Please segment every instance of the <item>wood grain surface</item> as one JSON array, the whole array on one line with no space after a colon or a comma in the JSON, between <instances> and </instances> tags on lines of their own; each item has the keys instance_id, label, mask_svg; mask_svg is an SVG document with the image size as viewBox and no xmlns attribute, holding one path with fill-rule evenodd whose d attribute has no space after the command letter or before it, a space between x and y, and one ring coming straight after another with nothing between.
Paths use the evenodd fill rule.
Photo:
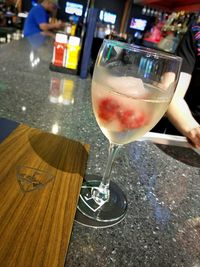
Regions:
<instances>
[{"instance_id":1,"label":"wood grain surface","mask_svg":"<svg viewBox=\"0 0 200 267\"><path fill-rule=\"evenodd\" d=\"M21 124L17 129L12 132L0 145L0 267L7 267L15 266L26 267L33 266L35 267L46 266L46 267L63 266L69 242L81 186L88 156L89 146L69 139L40 131ZM31 175L36 175L36 179L31 180ZM39 184L43 186L37 186Z\"/></svg>"}]
</instances>

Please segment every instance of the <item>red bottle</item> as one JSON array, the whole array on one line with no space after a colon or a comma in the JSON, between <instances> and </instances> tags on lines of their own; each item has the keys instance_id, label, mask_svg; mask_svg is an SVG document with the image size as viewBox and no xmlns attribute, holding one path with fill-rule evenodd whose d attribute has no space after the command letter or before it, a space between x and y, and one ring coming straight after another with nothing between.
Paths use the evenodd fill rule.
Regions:
<instances>
[{"instance_id":1,"label":"red bottle","mask_svg":"<svg viewBox=\"0 0 200 267\"><path fill-rule=\"evenodd\" d=\"M65 62L67 49L67 35L59 33L57 33L55 39L54 45L54 49L52 63L57 66L63 67L65 66Z\"/></svg>"}]
</instances>

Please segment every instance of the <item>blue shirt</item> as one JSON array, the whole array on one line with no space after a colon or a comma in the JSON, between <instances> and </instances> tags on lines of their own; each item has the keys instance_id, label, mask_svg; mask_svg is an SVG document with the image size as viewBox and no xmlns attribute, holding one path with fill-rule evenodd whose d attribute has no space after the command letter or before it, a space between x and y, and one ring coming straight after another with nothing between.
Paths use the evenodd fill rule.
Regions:
<instances>
[{"instance_id":1,"label":"blue shirt","mask_svg":"<svg viewBox=\"0 0 200 267\"><path fill-rule=\"evenodd\" d=\"M28 36L38 33L42 31L39 26L39 24L44 23L48 23L49 19L49 16L47 12L43 6L42 5L38 5L34 7L33 7L29 13L28 17L26 19L24 26L24 35L25 37Z\"/></svg>"}]
</instances>

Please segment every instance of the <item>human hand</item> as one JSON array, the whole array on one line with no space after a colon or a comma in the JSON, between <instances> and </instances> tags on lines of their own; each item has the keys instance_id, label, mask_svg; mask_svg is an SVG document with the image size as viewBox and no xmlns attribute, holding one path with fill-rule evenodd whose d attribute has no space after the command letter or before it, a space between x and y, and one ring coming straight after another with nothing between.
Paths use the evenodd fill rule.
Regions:
<instances>
[{"instance_id":1,"label":"human hand","mask_svg":"<svg viewBox=\"0 0 200 267\"><path fill-rule=\"evenodd\" d=\"M55 23L55 28L57 29L61 29L65 27L65 23L61 21L59 21Z\"/></svg>"},{"instance_id":2,"label":"human hand","mask_svg":"<svg viewBox=\"0 0 200 267\"><path fill-rule=\"evenodd\" d=\"M199 148L200 150L200 124L199 126L192 129L186 134L186 138L187 137L189 142L196 148Z\"/></svg>"}]
</instances>

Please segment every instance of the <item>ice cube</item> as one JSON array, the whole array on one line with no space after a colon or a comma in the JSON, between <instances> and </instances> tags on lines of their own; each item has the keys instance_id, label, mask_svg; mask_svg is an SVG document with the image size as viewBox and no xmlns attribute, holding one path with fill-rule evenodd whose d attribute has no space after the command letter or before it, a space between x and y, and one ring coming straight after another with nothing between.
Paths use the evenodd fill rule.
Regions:
<instances>
[{"instance_id":1,"label":"ice cube","mask_svg":"<svg viewBox=\"0 0 200 267\"><path fill-rule=\"evenodd\" d=\"M108 86L112 88L115 91L119 93L121 93L131 97L140 98L144 97L147 93L147 92L144 87L143 82L141 79L128 76L124 77L112 77L108 79Z\"/></svg>"}]
</instances>

